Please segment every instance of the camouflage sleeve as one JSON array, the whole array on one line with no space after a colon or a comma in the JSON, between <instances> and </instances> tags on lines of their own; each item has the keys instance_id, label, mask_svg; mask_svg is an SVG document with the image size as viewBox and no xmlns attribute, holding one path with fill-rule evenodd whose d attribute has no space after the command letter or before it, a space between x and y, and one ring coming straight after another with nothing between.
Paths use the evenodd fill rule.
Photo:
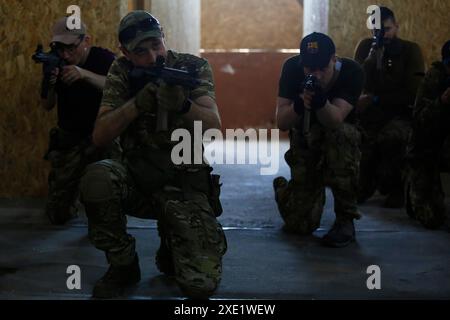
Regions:
<instances>
[{"instance_id":1,"label":"camouflage sleeve","mask_svg":"<svg viewBox=\"0 0 450 320\"><path fill-rule=\"evenodd\" d=\"M191 91L191 99L195 100L196 99L202 96L208 96L215 100L215 88L212 69L208 61L203 59L204 63L199 67L198 75L200 80L202 80L202 84Z\"/></svg>"},{"instance_id":2,"label":"camouflage sleeve","mask_svg":"<svg viewBox=\"0 0 450 320\"><path fill-rule=\"evenodd\" d=\"M101 105L106 107L117 108L123 105L127 101L129 97L128 78L128 72L121 59L115 60L110 69L106 78L105 86L103 90L103 95Z\"/></svg>"},{"instance_id":3,"label":"camouflage sleeve","mask_svg":"<svg viewBox=\"0 0 450 320\"><path fill-rule=\"evenodd\" d=\"M439 117L440 112L443 107L441 103L439 87L440 87L440 79L441 75L439 69L432 67L425 76L418 89L417 94L415 101L414 107L413 114L415 120L429 118L429 117ZM435 116L432 114L436 114Z\"/></svg>"}]
</instances>

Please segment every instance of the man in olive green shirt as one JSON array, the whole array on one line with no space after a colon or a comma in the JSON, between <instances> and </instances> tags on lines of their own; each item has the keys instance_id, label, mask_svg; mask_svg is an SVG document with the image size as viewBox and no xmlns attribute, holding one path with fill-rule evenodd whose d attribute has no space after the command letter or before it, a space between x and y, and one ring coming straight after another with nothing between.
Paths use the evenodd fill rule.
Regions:
<instances>
[{"instance_id":1,"label":"man in olive green shirt","mask_svg":"<svg viewBox=\"0 0 450 320\"><path fill-rule=\"evenodd\" d=\"M402 174L404 166L404 155L407 141L410 130L411 112L418 86L424 74L424 60L419 46L415 43L397 38L399 26L392 11L385 7L380 7L382 28L384 35L374 30L374 38L363 39L358 45L355 52L355 60L361 64L365 73L365 80L363 93L359 99L357 109L359 123L363 130L362 157L361 162L358 200L360 204L369 199L377 189L380 193L388 196L383 206L391 208L397 208L402 207L404 203Z\"/></svg>"}]
</instances>

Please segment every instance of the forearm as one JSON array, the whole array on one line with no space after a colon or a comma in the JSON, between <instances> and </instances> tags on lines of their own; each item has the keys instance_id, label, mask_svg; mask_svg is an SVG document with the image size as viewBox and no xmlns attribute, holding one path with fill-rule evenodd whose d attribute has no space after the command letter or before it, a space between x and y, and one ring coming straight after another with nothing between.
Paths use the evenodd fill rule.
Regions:
<instances>
[{"instance_id":1,"label":"forearm","mask_svg":"<svg viewBox=\"0 0 450 320\"><path fill-rule=\"evenodd\" d=\"M82 69L80 67L80 71L82 75L82 79L91 85L100 90L103 90L105 84L106 78L106 76L103 76L92 72L88 70Z\"/></svg>"},{"instance_id":2,"label":"forearm","mask_svg":"<svg viewBox=\"0 0 450 320\"><path fill-rule=\"evenodd\" d=\"M104 146L109 144L125 130L128 126L139 114L134 102L134 98L127 102L119 108L104 112L98 116L96 121L94 130L93 135L93 143L98 146Z\"/></svg>"},{"instance_id":3,"label":"forearm","mask_svg":"<svg viewBox=\"0 0 450 320\"><path fill-rule=\"evenodd\" d=\"M276 117L277 121L277 125L279 129L283 131L287 131L297 125L301 119L301 118L295 111L293 106L293 102L289 105L284 105L277 107Z\"/></svg>"},{"instance_id":4,"label":"forearm","mask_svg":"<svg viewBox=\"0 0 450 320\"><path fill-rule=\"evenodd\" d=\"M326 105L322 108L316 112L316 114L317 118L322 125L326 127L331 129L336 128L342 124L344 122L345 118L342 112L339 108L328 101L327 101Z\"/></svg>"},{"instance_id":5,"label":"forearm","mask_svg":"<svg viewBox=\"0 0 450 320\"><path fill-rule=\"evenodd\" d=\"M215 129L221 129L221 120L215 104L211 107L206 107L208 106L198 104L194 102L191 106L190 111L183 115L183 119L190 130L193 128L194 121L202 121L202 130Z\"/></svg>"}]
</instances>

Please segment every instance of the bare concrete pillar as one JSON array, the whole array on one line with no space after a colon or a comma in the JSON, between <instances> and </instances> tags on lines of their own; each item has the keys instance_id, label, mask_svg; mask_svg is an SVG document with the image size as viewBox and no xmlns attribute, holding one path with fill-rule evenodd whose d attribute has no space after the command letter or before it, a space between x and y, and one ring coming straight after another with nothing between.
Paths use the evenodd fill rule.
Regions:
<instances>
[{"instance_id":1,"label":"bare concrete pillar","mask_svg":"<svg viewBox=\"0 0 450 320\"><path fill-rule=\"evenodd\" d=\"M303 32L304 36L305 36L313 32L319 32L323 33L328 34L328 24L329 4L329 0L304 0L303 21Z\"/></svg>"},{"instance_id":2,"label":"bare concrete pillar","mask_svg":"<svg viewBox=\"0 0 450 320\"><path fill-rule=\"evenodd\" d=\"M160 21L164 29L166 40L168 47L176 51L189 53L199 55L201 36L200 30L201 22L201 7L200 0L151 0L151 13L155 15Z\"/></svg>"}]
</instances>

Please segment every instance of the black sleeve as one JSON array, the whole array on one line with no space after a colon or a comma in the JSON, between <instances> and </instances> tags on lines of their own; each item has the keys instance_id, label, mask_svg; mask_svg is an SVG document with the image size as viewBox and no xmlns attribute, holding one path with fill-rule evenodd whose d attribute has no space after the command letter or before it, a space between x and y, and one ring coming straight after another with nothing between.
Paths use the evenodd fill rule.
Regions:
<instances>
[{"instance_id":1,"label":"black sleeve","mask_svg":"<svg viewBox=\"0 0 450 320\"><path fill-rule=\"evenodd\" d=\"M361 67L355 62L354 62L349 65L348 70L343 70L340 72L344 73L342 78L342 82L340 88L334 98L338 98L342 99L346 101L353 106L356 106L358 100L361 94L363 89L364 77L364 73Z\"/></svg>"},{"instance_id":2,"label":"black sleeve","mask_svg":"<svg viewBox=\"0 0 450 320\"><path fill-rule=\"evenodd\" d=\"M105 75L107 75L110 68L112 64L116 58L115 54L108 50L104 49L102 49L102 58L100 59L99 60L100 65L99 70L100 70L100 74Z\"/></svg>"},{"instance_id":3,"label":"black sleeve","mask_svg":"<svg viewBox=\"0 0 450 320\"><path fill-rule=\"evenodd\" d=\"M301 74L299 74L301 71L297 64L298 64L298 59L295 57L289 59L284 63L281 74L279 82L279 86L278 95L279 97L286 98L291 100L295 100L298 96L300 91L301 78Z\"/></svg>"}]
</instances>

